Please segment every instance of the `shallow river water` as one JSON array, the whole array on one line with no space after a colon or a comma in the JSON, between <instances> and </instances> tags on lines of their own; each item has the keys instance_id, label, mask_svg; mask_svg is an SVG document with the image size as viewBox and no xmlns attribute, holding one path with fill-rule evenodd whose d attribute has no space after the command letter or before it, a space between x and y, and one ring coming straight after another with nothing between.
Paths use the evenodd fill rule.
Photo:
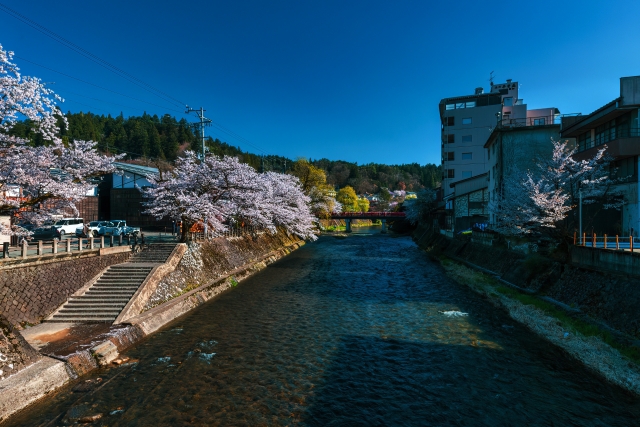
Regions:
<instances>
[{"instance_id":1,"label":"shallow river water","mask_svg":"<svg viewBox=\"0 0 640 427\"><path fill-rule=\"evenodd\" d=\"M607 383L517 323L465 287L453 282L406 237L396 238L378 234L360 234L346 238L322 237L275 263L216 299L178 320L125 353L136 362L99 371L73 382L51 397L9 420L9 425L66 425L85 415L104 414L94 425L125 426L229 425L234 426L282 425L352 426L640 426L640 400ZM469 315L457 317L445 315L445 311L460 311ZM100 383L85 382L101 376Z\"/></svg>"}]
</instances>

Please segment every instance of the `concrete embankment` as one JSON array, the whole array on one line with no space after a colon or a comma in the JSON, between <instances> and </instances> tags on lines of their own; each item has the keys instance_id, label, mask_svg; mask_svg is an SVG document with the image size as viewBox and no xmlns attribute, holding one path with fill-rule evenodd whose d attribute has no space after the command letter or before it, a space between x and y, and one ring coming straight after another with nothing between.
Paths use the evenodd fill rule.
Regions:
<instances>
[{"instance_id":1,"label":"concrete embankment","mask_svg":"<svg viewBox=\"0 0 640 427\"><path fill-rule=\"evenodd\" d=\"M440 262L451 278L485 296L489 302L507 311L511 317L554 344L562 348L576 359L608 380L636 394L640 394L640 368L637 364L637 347L638 331L636 326L637 296L637 279L589 270L544 259L538 254L527 256L504 248L476 245L466 240L448 238L426 228L419 228L414 235L414 240L434 259ZM624 308L623 312L616 313L615 307ZM612 338L609 343L605 343L604 338ZM632 288L633 280L636 286Z\"/></svg>"},{"instance_id":2,"label":"concrete embankment","mask_svg":"<svg viewBox=\"0 0 640 427\"><path fill-rule=\"evenodd\" d=\"M244 279L303 245L304 241L279 233L273 236L266 233L261 235L221 239L176 248L164 267L156 269L144 283L113 326L100 325L44 324L39 334L36 327L22 331L32 343L36 343L44 357L36 352L19 337L11 336L22 345L14 350L20 354L33 356L22 365L24 369L0 381L0 421L32 403L71 380L88 372L111 363L120 363L119 353L175 319L236 285Z\"/></svg>"}]
</instances>

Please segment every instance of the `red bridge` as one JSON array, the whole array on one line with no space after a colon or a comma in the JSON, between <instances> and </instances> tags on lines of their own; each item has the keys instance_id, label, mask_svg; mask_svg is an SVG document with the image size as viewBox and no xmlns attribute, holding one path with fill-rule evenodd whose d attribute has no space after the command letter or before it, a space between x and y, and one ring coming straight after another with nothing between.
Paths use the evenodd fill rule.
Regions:
<instances>
[{"instance_id":1,"label":"red bridge","mask_svg":"<svg viewBox=\"0 0 640 427\"><path fill-rule=\"evenodd\" d=\"M405 212L342 212L344 213L334 214L330 218L334 219L393 219L405 218Z\"/></svg>"},{"instance_id":2,"label":"red bridge","mask_svg":"<svg viewBox=\"0 0 640 427\"><path fill-rule=\"evenodd\" d=\"M382 220L382 233L386 233L386 224L387 220L401 219L406 217L405 212L342 212L344 213L334 214L330 217L333 219L344 219L346 224L346 232L351 232L351 221L357 219Z\"/></svg>"}]
</instances>

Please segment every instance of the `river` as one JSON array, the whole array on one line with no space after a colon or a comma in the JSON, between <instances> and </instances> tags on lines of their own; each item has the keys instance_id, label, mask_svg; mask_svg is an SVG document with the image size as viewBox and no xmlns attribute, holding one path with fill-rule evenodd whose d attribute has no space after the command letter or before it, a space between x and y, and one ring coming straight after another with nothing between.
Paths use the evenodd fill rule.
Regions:
<instances>
[{"instance_id":1,"label":"river","mask_svg":"<svg viewBox=\"0 0 640 427\"><path fill-rule=\"evenodd\" d=\"M66 425L85 415L103 414L93 425L126 426L228 425L233 426L284 425L345 426L634 426L640 418L640 400L609 384L469 290L446 278L441 268L416 247L409 238L361 232L345 238L324 236L296 251L125 352L131 363L97 371L62 388L59 392L9 420L8 425ZM448 316L447 311L459 311L468 315Z\"/></svg>"}]
</instances>

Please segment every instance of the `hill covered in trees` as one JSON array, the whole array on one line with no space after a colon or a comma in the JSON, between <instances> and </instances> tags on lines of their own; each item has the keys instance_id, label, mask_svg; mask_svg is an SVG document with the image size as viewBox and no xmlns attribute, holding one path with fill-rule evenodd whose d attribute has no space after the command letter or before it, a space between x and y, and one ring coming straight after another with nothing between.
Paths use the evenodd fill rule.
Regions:
<instances>
[{"instance_id":1,"label":"hill covered in trees","mask_svg":"<svg viewBox=\"0 0 640 427\"><path fill-rule=\"evenodd\" d=\"M78 140L92 140L97 142L99 150L106 153L126 154L126 159L146 159L151 165L159 160L172 162L186 149L191 149L197 152L201 151L201 139L194 134L188 122L184 118L179 120L168 114L161 116L145 114L126 118L121 114L114 117L81 112L66 114L68 125L60 121L61 135L63 139ZM309 161L313 165L326 171L327 183L339 189L349 184L359 193L376 193L381 189L416 191L422 188L433 188L439 184L441 176L440 166L432 164L421 165L417 163L398 165L388 165L373 163L361 165L349 162L321 159ZM289 172L295 159L272 155L262 156L247 152L222 141L208 137L206 141L207 150L217 155L230 155L260 171L268 171ZM17 123L11 131L12 135L29 139L35 146L43 143L42 137L33 131L29 121Z\"/></svg>"}]
</instances>

